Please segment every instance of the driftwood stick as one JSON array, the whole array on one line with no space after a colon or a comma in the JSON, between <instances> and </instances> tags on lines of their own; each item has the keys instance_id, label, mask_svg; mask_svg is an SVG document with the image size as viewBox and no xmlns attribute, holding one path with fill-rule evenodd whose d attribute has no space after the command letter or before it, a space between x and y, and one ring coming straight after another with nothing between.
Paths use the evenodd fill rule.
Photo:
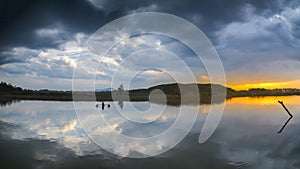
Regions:
<instances>
[{"instance_id":1,"label":"driftwood stick","mask_svg":"<svg viewBox=\"0 0 300 169\"><path fill-rule=\"evenodd\" d=\"M294 117L293 116L286 107L283 103L283 101L279 101L278 99L278 104L279 102L282 106L290 116L290 117Z\"/></svg>"}]
</instances>

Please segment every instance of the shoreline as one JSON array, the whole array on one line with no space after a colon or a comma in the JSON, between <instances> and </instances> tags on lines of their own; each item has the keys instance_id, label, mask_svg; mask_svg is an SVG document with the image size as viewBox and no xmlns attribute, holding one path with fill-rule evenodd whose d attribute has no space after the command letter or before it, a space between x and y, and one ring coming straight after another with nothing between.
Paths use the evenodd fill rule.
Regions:
<instances>
[{"instance_id":1,"label":"shoreline","mask_svg":"<svg viewBox=\"0 0 300 169\"><path fill-rule=\"evenodd\" d=\"M172 105L189 104L207 104L222 103L228 99L240 97L255 97L278 96L287 96L300 95L300 89L287 88L279 89L269 89L257 88L239 91L217 84L183 84L177 83L163 84L150 87L146 89L142 89L124 90L122 84L117 90L96 92L94 91L58 91L45 89L41 90L33 90L25 89L1 82L0 87L0 93L1 95L0 102L9 102L13 100L30 100L53 101L134 101L138 102L151 100L151 102L164 103ZM212 102L212 89L216 94L214 97ZM157 91L163 92L164 100L158 92ZM151 99L148 99L150 95Z\"/></svg>"},{"instance_id":2,"label":"shoreline","mask_svg":"<svg viewBox=\"0 0 300 169\"><path fill-rule=\"evenodd\" d=\"M113 102L120 101L120 100L126 102L145 102L149 101L148 95L130 96L130 99L119 99L121 100L115 99L115 100L110 97L112 96L101 97L96 94L96 97L90 97L90 95L83 95L83 97L74 99L72 95L66 95L62 96L52 95L46 94L48 95L2 95L0 99L0 102L13 101L29 100L34 101L57 101L68 102L72 101L79 102L83 101L87 102L91 101L115 101ZM218 100L218 102L221 102L230 99L234 98L251 97L253 98L258 97L266 97L287 96L300 96L300 93L288 94L282 93L284 94L275 94L253 95L244 95L233 94L235 95L228 94L224 100ZM167 95L167 101L171 103L176 103L180 102L180 97L182 96L176 95ZM203 95L200 95L200 104L203 103L210 104L211 102L211 95L207 94Z\"/></svg>"}]
</instances>

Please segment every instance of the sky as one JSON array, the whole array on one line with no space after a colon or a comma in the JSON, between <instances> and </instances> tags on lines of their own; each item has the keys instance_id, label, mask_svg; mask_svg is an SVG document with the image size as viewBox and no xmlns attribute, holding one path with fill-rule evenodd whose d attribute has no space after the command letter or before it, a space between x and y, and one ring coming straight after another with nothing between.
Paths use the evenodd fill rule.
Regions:
<instances>
[{"instance_id":1,"label":"sky","mask_svg":"<svg viewBox=\"0 0 300 169\"><path fill-rule=\"evenodd\" d=\"M38 89L72 90L73 71L80 68L80 73L76 76L84 91L85 84L96 82L96 88L104 88L111 87L112 80L116 86L125 80L134 77L127 86L131 88L148 87L155 84L179 81L187 84L191 80L186 77L186 70L180 65L182 60L191 69L198 83L207 83L211 81L205 68L201 62L196 61L197 57L194 52L178 40L161 35L151 34L146 34L130 37L126 31L114 32L107 32L106 37L100 37L102 45L116 38L120 39L119 43L114 46L105 57L99 56L90 57L84 52L86 44L94 33L102 27L114 20L127 15L144 12L161 12L174 15L184 19L193 24L205 34L215 48L219 56L225 70L227 86L237 89L245 89L254 87L275 88L289 87L294 88L300 88L300 0L213 0L193 1L167 0L163 1L155 0L126 0L122 1L114 0L45 0L41 1L33 0L5 0L0 2L0 80L25 88ZM98 64L98 70L90 70L92 64ZM106 50L103 45L99 49L102 53ZM116 70L118 71L114 80L113 75ZM173 54L180 58L175 60ZM141 70L141 65L146 68ZM155 49L161 49L156 53ZM82 63L82 59L88 61ZM94 82L91 77L95 78Z\"/></svg>"}]
</instances>

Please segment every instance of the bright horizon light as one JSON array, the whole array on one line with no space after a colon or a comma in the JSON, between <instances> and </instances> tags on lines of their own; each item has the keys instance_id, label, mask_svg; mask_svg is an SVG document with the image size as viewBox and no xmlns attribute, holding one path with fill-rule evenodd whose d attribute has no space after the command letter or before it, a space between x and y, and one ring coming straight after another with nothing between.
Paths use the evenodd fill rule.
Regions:
<instances>
[{"instance_id":1,"label":"bright horizon light","mask_svg":"<svg viewBox=\"0 0 300 169\"><path fill-rule=\"evenodd\" d=\"M232 85L228 84L228 87L232 88L236 90L247 90L253 88L263 88L268 89L285 88L300 88L300 80L293 80L295 81L278 82L268 82L256 83L240 84Z\"/></svg>"}]
</instances>

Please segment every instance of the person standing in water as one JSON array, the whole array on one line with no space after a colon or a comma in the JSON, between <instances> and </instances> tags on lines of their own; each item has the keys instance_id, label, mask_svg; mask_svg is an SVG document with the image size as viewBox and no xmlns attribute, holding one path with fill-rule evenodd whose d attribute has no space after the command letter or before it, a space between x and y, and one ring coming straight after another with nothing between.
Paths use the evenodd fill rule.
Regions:
<instances>
[{"instance_id":1,"label":"person standing in water","mask_svg":"<svg viewBox=\"0 0 300 169\"><path fill-rule=\"evenodd\" d=\"M103 101L102 104L102 110L104 110L105 105Z\"/></svg>"}]
</instances>

